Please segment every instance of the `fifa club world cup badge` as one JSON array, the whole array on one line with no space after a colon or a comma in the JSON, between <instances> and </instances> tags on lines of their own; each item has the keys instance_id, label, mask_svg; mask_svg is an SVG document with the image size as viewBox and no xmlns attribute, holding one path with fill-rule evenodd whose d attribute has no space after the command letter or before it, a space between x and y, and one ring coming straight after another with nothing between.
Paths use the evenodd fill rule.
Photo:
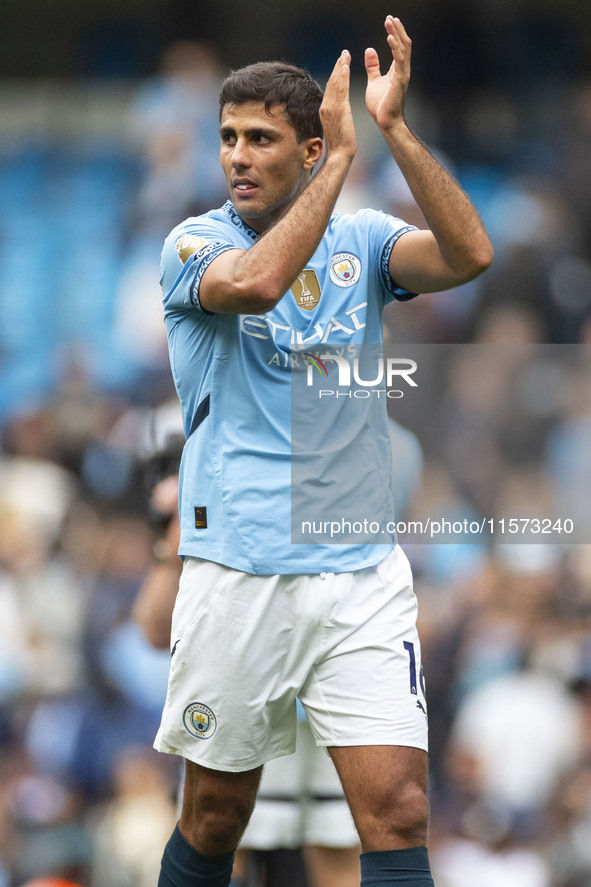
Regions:
<instances>
[{"instance_id":1,"label":"fifa club world cup badge","mask_svg":"<svg viewBox=\"0 0 591 887\"><path fill-rule=\"evenodd\" d=\"M316 273L313 269L304 269L298 276L290 288L292 294L298 307L311 312L319 302L321 295L320 285Z\"/></svg>"}]
</instances>

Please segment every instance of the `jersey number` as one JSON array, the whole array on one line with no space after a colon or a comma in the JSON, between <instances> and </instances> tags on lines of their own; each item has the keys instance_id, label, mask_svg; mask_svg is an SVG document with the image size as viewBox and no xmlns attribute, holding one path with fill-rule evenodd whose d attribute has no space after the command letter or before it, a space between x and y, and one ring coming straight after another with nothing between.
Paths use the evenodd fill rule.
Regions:
<instances>
[{"instance_id":1,"label":"jersey number","mask_svg":"<svg viewBox=\"0 0 591 887\"><path fill-rule=\"evenodd\" d=\"M418 695L418 693L416 659L414 645L411 641L404 641L404 648L408 652L409 658L410 691L414 695ZM419 676L419 683L423 696L425 696L425 690L423 669L421 665Z\"/></svg>"}]
</instances>

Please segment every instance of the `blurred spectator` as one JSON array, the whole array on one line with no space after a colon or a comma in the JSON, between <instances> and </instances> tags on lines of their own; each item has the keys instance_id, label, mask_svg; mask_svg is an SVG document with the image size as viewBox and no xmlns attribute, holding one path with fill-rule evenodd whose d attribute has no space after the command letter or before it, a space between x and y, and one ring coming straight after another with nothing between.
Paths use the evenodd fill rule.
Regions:
<instances>
[{"instance_id":1,"label":"blurred spectator","mask_svg":"<svg viewBox=\"0 0 591 887\"><path fill-rule=\"evenodd\" d=\"M523 845L512 837L509 823L502 813L490 807L479 805L467 814L465 826L466 836L448 838L434 849L434 876L441 887L469 887L476 883L482 887L552 887L549 867L539 850Z\"/></svg>"},{"instance_id":2,"label":"blurred spectator","mask_svg":"<svg viewBox=\"0 0 591 887\"><path fill-rule=\"evenodd\" d=\"M144 747L129 747L120 754L114 766L112 797L92 815L92 829L94 845L90 887L153 887L157 880L163 846L176 822L176 805L170 795L169 766ZM150 817L146 818L146 810L150 810Z\"/></svg>"},{"instance_id":3,"label":"blurred spectator","mask_svg":"<svg viewBox=\"0 0 591 887\"><path fill-rule=\"evenodd\" d=\"M500 806L516 827L524 819L532 819L548 800L559 778L576 760L579 749L580 716L575 702L564 688L555 680L532 672L524 671L520 673L511 672L488 681L468 695L461 704L452 732L451 745L455 755L465 755L472 758L478 774L477 791L484 799Z\"/></svg>"},{"instance_id":4,"label":"blurred spectator","mask_svg":"<svg viewBox=\"0 0 591 887\"><path fill-rule=\"evenodd\" d=\"M554 887L583 887L588 884L591 878L591 771L588 765L573 769L564 775L557 786L551 800L548 827L549 848L546 855L552 872Z\"/></svg>"},{"instance_id":5,"label":"blurred spectator","mask_svg":"<svg viewBox=\"0 0 591 887\"><path fill-rule=\"evenodd\" d=\"M157 366L168 367L167 345L162 318L159 279L159 257L164 237L180 220L223 203L227 196L227 187L219 165L218 108L219 87L226 70L214 46L204 41L185 39L171 44L163 53L159 74L140 87L129 114L129 133L135 154L141 161L140 180L130 208L126 247L116 294L115 332L118 345L132 360L145 368Z\"/></svg>"},{"instance_id":6,"label":"blurred spectator","mask_svg":"<svg viewBox=\"0 0 591 887\"><path fill-rule=\"evenodd\" d=\"M21 885L21 887L80 887L82 886L71 881L67 881L62 878L56 877L43 877L41 878L36 878Z\"/></svg>"},{"instance_id":7,"label":"blurred spectator","mask_svg":"<svg viewBox=\"0 0 591 887\"><path fill-rule=\"evenodd\" d=\"M182 219L218 205L228 193L218 162L218 107L219 85L226 71L214 46L203 41L183 40L170 45L162 57L160 75L140 89L130 114L130 131L140 156L144 157L145 171L135 202L132 229L135 236L144 231L162 239Z\"/></svg>"}]
</instances>

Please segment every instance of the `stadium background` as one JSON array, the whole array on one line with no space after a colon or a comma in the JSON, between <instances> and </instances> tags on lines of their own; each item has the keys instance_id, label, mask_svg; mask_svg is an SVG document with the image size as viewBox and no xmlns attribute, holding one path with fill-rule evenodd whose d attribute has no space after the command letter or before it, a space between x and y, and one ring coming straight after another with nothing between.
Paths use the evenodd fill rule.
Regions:
<instances>
[{"instance_id":1,"label":"stadium background","mask_svg":"<svg viewBox=\"0 0 591 887\"><path fill-rule=\"evenodd\" d=\"M151 752L169 657L150 650L130 620L131 607L149 567L158 525L147 504L147 474L175 457L167 432L171 390L158 301L158 259L162 238L177 219L224 194L216 170L216 92L223 71L259 58L282 57L307 66L322 81L344 44L356 58L354 93L361 147L341 205L379 205L413 221L417 210L363 115L361 54L365 45L382 46L381 21L390 10L401 17L415 42L408 116L414 128L450 166L475 200L495 244L496 264L482 279L455 292L422 298L386 315L391 342L572 346L578 358L566 374L547 361L547 349L527 357L535 385L516 386L507 356L455 372L415 419L421 445L412 469L423 474L411 510L489 516L524 505L540 509L549 487L587 497L590 488L591 198L591 9L574 2L405 2L274 3L102 2L3 0L0 48L0 887L16 887L34 875L60 873L91 887L149 887L173 817L176 767ZM591 551L587 545L482 545L460 539L455 545L409 545L420 600L432 735L433 860L440 886L455 887L476 883L509 887L587 887L591 881L591 632ZM486 396L465 381L485 377Z\"/></svg>"}]
</instances>

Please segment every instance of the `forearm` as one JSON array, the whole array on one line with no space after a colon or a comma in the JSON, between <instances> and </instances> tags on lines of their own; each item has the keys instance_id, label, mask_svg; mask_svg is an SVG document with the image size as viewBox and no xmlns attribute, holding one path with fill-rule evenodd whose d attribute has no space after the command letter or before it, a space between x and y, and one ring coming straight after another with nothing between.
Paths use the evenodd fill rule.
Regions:
<instances>
[{"instance_id":1,"label":"forearm","mask_svg":"<svg viewBox=\"0 0 591 887\"><path fill-rule=\"evenodd\" d=\"M172 612L177 593L182 564L181 560L176 555L174 560L155 563L150 569L145 578L133 607L132 616L134 622L139 626L148 642L153 646L159 649L165 649L169 647L172 616Z\"/></svg>"},{"instance_id":2,"label":"forearm","mask_svg":"<svg viewBox=\"0 0 591 887\"><path fill-rule=\"evenodd\" d=\"M165 648L169 647L172 616L182 570L182 562L177 553L180 539L180 523L176 511L171 519L164 537L156 541L153 551L154 561L146 575L135 600L132 615L134 622L140 627L148 641L156 648ZM160 487L167 482L162 481Z\"/></svg>"},{"instance_id":3,"label":"forearm","mask_svg":"<svg viewBox=\"0 0 591 887\"><path fill-rule=\"evenodd\" d=\"M401 119L388 130L382 132L390 151L404 176L435 240L443 261L459 279L470 279L490 265L492 258L492 247L476 210L467 195L455 180L433 156L425 145L409 129Z\"/></svg>"},{"instance_id":4,"label":"forearm","mask_svg":"<svg viewBox=\"0 0 591 887\"><path fill-rule=\"evenodd\" d=\"M351 159L341 153L328 156L323 166L281 218L249 249L242 253L237 253L227 271L227 284L235 295L233 301L227 301L227 310L253 311L262 313L272 308L284 295L316 250L325 231L350 166ZM219 281L222 288L225 282Z\"/></svg>"}]
</instances>

